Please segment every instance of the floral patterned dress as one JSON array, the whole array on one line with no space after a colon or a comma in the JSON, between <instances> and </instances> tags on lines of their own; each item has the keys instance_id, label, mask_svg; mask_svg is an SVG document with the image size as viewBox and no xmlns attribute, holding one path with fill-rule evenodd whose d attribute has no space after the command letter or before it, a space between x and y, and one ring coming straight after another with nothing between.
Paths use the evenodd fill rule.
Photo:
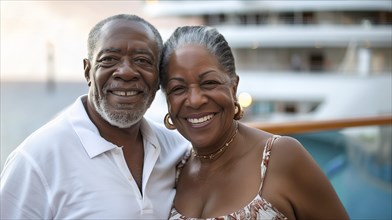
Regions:
<instances>
[{"instance_id":1,"label":"floral patterned dress","mask_svg":"<svg viewBox=\"0 0 392 220\"><path fill-rule=\"evenodd\" d=\"M261 165L261 183L258 195L247 205L241 209L233 213L223 216L215 217L211 218L207 218L204 220L228 220L259 219L272 219L274 220L287 219L287 218L260 195L269 161L272 148L274 141L281 136L276 135L267 140L266 145L264 149L263 155L263 159ZM186 220L199 220L202 218L195 218L187 217L178 212L173 205L169 218L171 220L175 220L179 219ZM177 169L177 179L182 168L185 164L190 155L191 154L187 154L183 160L182 160Z\"/></svg>"}]
</instances>

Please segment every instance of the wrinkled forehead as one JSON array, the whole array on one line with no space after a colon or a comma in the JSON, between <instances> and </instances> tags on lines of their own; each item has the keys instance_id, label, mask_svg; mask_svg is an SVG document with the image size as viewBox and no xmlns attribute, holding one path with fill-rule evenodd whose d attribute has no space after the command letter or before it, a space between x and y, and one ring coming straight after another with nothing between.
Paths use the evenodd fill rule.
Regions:
<instances>
[{"instance_id":1,"label":"wrinkled forehead","mask_svg":"<svg viewBox=\"0 0 392 220\"><path fill-rule=\"evenodd\" d=\"M147 25L142 23L138 21L134 21L123 19L118 20L114 20L107 23L101 28L99 35L97 39L96 46L94 54L100 53L98 52L104 48L111 47L131 46L134 47L140 47L137 49L143 50L147 50L151 52L156 58L159 56L159 48L158 43L152 30Z\"/></svg>"},{"instance_id":2,"label":"wrinkled forehead","mask_svg":"<svg viewBox=\"0 0 392 220\"><path fill-rule=\"evenodd\" d=\"M110 21L103 26L100 31L101 35L100 37L101 39L109 35L120 33L125 33L127 32L135 34L143 35L153 41L154 41L154 35L152 31L147 25L142 23L142 22L123 19L116 19L118 20L114 20Z\"/></svg>"}]
</instances>

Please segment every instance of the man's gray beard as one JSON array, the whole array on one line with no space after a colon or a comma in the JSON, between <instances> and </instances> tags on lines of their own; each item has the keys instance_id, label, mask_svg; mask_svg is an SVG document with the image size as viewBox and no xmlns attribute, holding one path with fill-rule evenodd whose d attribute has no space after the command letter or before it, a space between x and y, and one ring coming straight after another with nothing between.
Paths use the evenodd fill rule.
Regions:
<instances>
[{"instance_id":1,"label":"man's gray beard","mask_svg":"<svg viewBox=\"0 0 392 220\"><path fill-rule=\"evenodd\" d=\"M133 110L128 110L110 111L108 107L109 106L106 99L97 97L98 96L94 96L93 99L93 103L96 110L102 118L112 125L121 128L128 128L132 126L138 122L142 119L145 113L150 106L154 98L150 96L144 100L143 106ZM121 107L121 105L118 106Z\"/></svg>"}]
</instances>

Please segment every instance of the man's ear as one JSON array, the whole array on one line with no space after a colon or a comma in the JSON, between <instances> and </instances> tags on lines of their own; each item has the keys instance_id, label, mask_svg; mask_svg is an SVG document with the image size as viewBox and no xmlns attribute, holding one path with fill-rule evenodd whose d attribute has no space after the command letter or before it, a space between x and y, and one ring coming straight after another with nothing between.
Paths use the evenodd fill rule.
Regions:
<instances>
[{"instance_id":1,"label":"man's ear","mask_svg":"<svg viewBox=\"0 0 392 220\"><path fill-rule=\"evenodd\" d=\"M87 59L83 59L84 73L84 75L88 85L89 87L91 84L90 75L89 75L90 73L91 65L89 60Z\"/></svg>"}]
</instances>

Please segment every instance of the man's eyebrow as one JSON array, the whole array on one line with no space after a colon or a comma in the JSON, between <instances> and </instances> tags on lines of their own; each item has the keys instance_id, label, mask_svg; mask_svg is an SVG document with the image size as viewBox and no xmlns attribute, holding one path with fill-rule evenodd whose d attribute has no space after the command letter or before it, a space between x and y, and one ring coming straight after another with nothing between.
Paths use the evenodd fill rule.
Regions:
<instances>
[{"instance_id":1,"label":"man's eyebrow","mask_svg":"<svg viewBox=\"0 0 392 220\"><path fill-rule=\"evenodd\" d=\"M99 57L104 53L111 53L109 52L120 53L121 51L121 49L117 48L105 48L98 52L97 57Z\"/></svg>"},{"instance_id":2,"label":"man's eyebrow","mask_svg":"<svg viewBox=\"0 0 392 220\"><path fill-rule=\"evenodd\" d=\"M143 54L148 55L152 57L155 57L153 52L147 49L142 49L136 48L138 49L134 49L134 50L130 52L132 53L139 54Z\"/></svg>"}]
</instances>

